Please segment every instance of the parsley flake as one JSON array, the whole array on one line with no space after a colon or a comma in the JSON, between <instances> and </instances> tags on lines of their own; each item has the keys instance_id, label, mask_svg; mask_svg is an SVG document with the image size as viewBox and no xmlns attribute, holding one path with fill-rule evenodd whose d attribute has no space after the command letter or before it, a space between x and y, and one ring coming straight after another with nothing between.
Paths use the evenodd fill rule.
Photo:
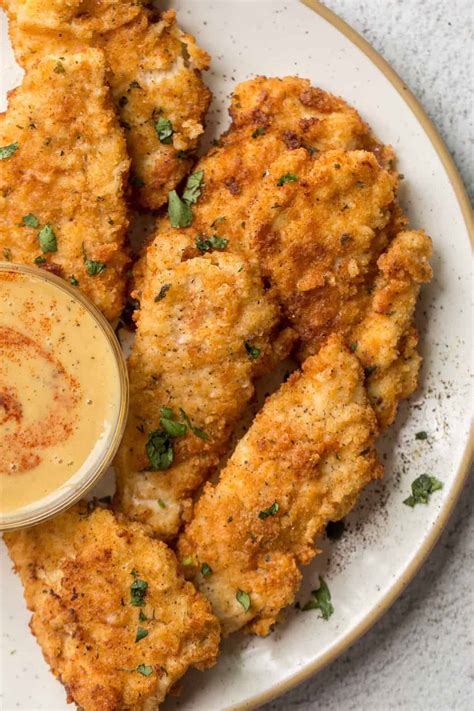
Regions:
<instances>
[{"instance_id":1,"label":"parsley flake","mask_svg":"<svg viewBox=\"0 0 474 711\"><path fill-rule=\"evenodd\" d=\"M426 440L428 437L428 435L426 431L420 431L415 434L415 439L420 440Z\"/></svg>"},{"instance_id":2,"label":"parsley flake","mask_svg":"<svg viewBox=\"0 0 474 711\"><path fill-rule=\"evenodd\" d=\"M168 435L173 438L180 437L186 434L187 428L185 424L178 422L174 420L174 413L172 418L163 415L163 411L168 412L170 408L161 408L160 412L162 415L160 418L160 423L163 428Z\"/></svg>"},{"instance_id":3,"label":"parsley flake","mask_svg":"<svg viewBox=\"0 0 474 711\"><path fill-rule=\"evenodd\" d=\"M11 157L16 151L19 147L19 144L16 142L6 146L0 147L0 160L3 160Z\"/></svg>"},{"instance_id":4,"label":"parsley flake","mask_svg":"<svg viewBox=\"0 0 474 711\"><path fill-rule=\"evenodd\" d=\"M158 429L149 433L146 445L146 451L151 467L152 471L160 471L168 469L172 464L174 457L173 449L169 434L162 429Z\"/></svg>"},{"instance_id":5,"label":"parsley flake","mask_svg":"<svg viewBox=\"0 0 474 711\"><path fill-rule=\"evenodd\" d=\"M260 349L256 347L251 345L248 341L244 341L244 345L248 355L249 355L250 359L254 360L258 358L261 354L261 350Z\"/></svg>"},{"instance_id":6,"label":"parsley flake","mask_svg":"<svg viewBox=\"0 0 474 711\"><path fill-rule=\"evenodd\" d=\"M255 130L252 134L252 138L254 138L254 139L260 136L265 134L266 130L266 128L262 126L255 129Z\"/></svg>"},{"instance_id":7,"label":"parsley flake","mask_svg":"<svg viewBox=\"0 0 474 711\"><path fill-rule=\"evenodd\" d=\"M145 629L139 626L136 633L135 642L136 643L148 636L148 630Z\"/></svg>"},{"instance_id":8,"label":"parsley flake","mask_svg":"<svg viewBox=\"0 0 474 711\"><path fill-rule=\"evenodd\" d=\"M201 566L201 573L203 576L204 577L208 577L213 574L211 573L213 572L211 567L205 562L203 562Z\"/></svg>"},{"instance_id":9,"label":"parsley flake","mask_svg":"<svg viewBox=\"0 0 474 711\"><path fill-rule=\"evenodd\" d=\"M103 262L89 259L87 256L84 243L82 244L83 254L83 259L87 272L89 276L95 276L99 274L106 269L107 265Z\"/></svg>"},{"instance_id":10,"label":"parsley flake","mask_svg":"<svg viewBox=\"0 0 474 711\"><path fill-rule=\"evenodd\" d=\"M183 193L183 199L188 205L196 203L198 199L201 195L202 189L201 191L204 175L204 171L202 170L197 171L188 178L185 189Z\"/></svg>"},{"instance_id":11,"label":"parsley flake","mask_svg":"<svg viewBox=\"0 0 474 711\"><path fill-rule=\"evenodd\" d=\"M158 505L161 507L159 508L165 509L167 508L166 504L160 497L158 500Z\"/></svg>"},{"instance_id":12,"label":"parsley flake","mask_svg":"<svg viewBox=\"0 0 474 711\"><path fill-rule=\"evenodd\" d=\"M138 618L140 622L144 622L149 620L148 619L144 612L141 610L140 609Z\"/></svg>"},{"instance_id":13,"label":"parsley flake","mask_svg":"<svg viewBox=\"0 0 474 711\"><path fill-rule=\"evenodd\" d=\"M152 675L154 670L152 666L143 664L141 664L137 666L136 671L144 676L148 677Z\"/></svg>"},{"instance_id":14,"label":"parsley flake","mask_svg":"<svg viewBox=\"0 0 474 711\"><path fill-rule=\"evenodd\" d=\"M248 593L239 589L236 593L236 597L237 601L241 604L245 611L246 612L250 609L251 603L250 597Z\"/></svg>"},{"instance_id":15,"label":"parsley flake","mask_svg":"<svg viewBox=\"0 0 474 711\"><path fill-rule=\"evenodd\" d=\"M188 556L183 559L182 558L181 564L184 566L188 566L193 564L193 560L192 556Z\"/></svg>"},{"instance_id":16,"label":"parsley flake","mask_svg":"<svg viewBox=\"0 0 474 711\"><path fill-rule=\"evenodd\" d=\"M298 181L298 177L295 174L289 173L282 175L277 182L277 186L280 187L287 183L292 182Z\"/></svg>"},{"instance_id":17,"label":"parsley flake","mask_svg":"<svg viewBox=\"0 0 474 711\"><path fill-rule=\"evenodd\" d=\"M191 207L178 196L176 190L173 190L168 193L168 213L171 226L175 228L182 228L190 226L193 218Z\"/></svg>"},{"instance_id":18,"label":"parsley flake","mask_svg":"<svg viewBox=\"0 0 474 711\"><path fill-rule=\"evenodd\" d=\"M38 238L40 247L43 253L53 252L57 252L57 243L56 236L53 229L50 224L46 224L38 233Z\"/></svg>"},{"instance_id":19,"label":"parsley flake","mask_svg":"<svg viewBox=\"0 0 474 711\"><path fill-rule=\"evenodd\" d=\"M204 431L192 424L191 420L182 408L180 408L180 413L186 424L194 435L204 440L209 440L209 437Z\"/></svg>"},{"instance_id":20,"label":"parsley flake","mask_svg":"<svg viewBox=\"0 0 474 711\"><path fill-rule=\"evenodd\" d=\"M316 609L320 610L322 618L326 620L330 618L334 611L331 601L331 595L328 586L322 577L319 577L319 588L312 591L310 600L306 603L302 609L304 611Z\"/></svg>"},{"instance_id":21,"label":"parsley flake","mask_svg":"<svg viewBox=\"0 0 474 711\"><path fill-rule=\"evenodd\" d=\"M41 256L38 256L33 260L36 265L38 265L45 264L47 261L45 257Z\"/></svg>"},{"instance_id":22,"label":"parsley flake","mask_svg":"<svg viewBox=\"0 0 474 711\"><path fill-rule=\"evenodd\" d=\"M162 144L166 144L168 145L172 143L172 137L174 133L174 130L172 126L171 121L160 115L159 120L155 122L155 129L159 139Z\"/></svg>"},{"instance_id":23,"label":"parsley flake","mask_svg":"<svg viewBox=\"0 0 474 711\"><path fill-rule=\"evenodd\" d=\"M414 480L411 486L412 494L402 502L412 508L416 505L422 503L427 504L432 493L443 488L443 484L437 479L435 477L424 474Z\"/></svg>"},{"instance_id":24,"label":"parsley flake","mask_svg":"<svg viewBox=\"0 0 474 711\"><path fill-rule=\"evenodd\" d=\"M202 236L196 238L196 246L198 250L202 253L208 252L214 250L222 251L227 247L228 243L227 239L216 236L212 236L208 238Z\"/></svg>"},{"instance_id":25,"label":"parsley flake","mask_svg":"<svg viewBox=\"0 0 474 711\"><path fill-rule=\"evenodd\" d=\"M70 281L71 285L76 286L80 285L79 284L79 282L77 278L73 275L70 277Z\"/></svg>"},{"instance_id":26,"label":"parsley flake","mask_svg":"<svg viewBox=\"0 0 474 711\"><path fill-rule=\"evenodd\" d=\"M259 519L263 520L270 516L274 516L278 513L279 509L279 505L277 501L275 501L271 506L264 510L260 511L258 515Z\"/></svg>"},{"instance_id":27,"label":"parsley flake","mask_svg":"<svg viewBox=\"0 0 474 711\"><path fill-rule=\"evenodd\" d=\"M130 587L131 600L130 601L133 606L141 607L145 605L145 601L144 599L147 591L148 585L146 581L136 578Z\"/></svg>"},{"instance_id":28,"label":"parsley flake","mask_svg":"<svg viewBox=\"0 0 474 711\"><path fill-rule=\"evenodd\" d=\"M40 221L34 214L30 213L22 217L22 225L26 227L30 227L35 228L39 227Z\"/></svg>"}]
</instances>

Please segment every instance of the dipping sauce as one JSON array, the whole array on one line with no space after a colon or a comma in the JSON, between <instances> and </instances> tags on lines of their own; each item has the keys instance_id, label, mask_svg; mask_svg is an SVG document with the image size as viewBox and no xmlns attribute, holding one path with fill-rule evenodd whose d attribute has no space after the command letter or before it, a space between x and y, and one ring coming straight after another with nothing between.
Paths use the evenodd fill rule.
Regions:
<instances>
[{"instance_id":1,"label":"dipping sauce","mask_svg":"<svg viewBox=\"0 0 474 711\"><path fill-rule=\"evenodd\" d=\"M123 374L112 331L81 295L57 278L34 269L9 269L2 267L0 271L0 517L50 501L54 504L56 491L66 500L89 476L95 476L102 462L110 460L109 451L123 419Z\"/></svg>"}]
</instances>

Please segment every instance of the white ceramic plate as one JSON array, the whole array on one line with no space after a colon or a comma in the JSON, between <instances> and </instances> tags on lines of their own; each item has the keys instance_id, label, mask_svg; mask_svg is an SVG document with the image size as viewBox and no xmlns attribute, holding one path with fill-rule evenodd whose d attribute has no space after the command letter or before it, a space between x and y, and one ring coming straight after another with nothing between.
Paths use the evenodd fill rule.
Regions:
<instances>
[{"instance_id":1,"label":"white ceramic plate","mask_svg":"<svg viewBox=\"0 0 474 711\"><path fill-rule=\"evenodd\" d=\"M350 516L350 529L338 543L323 542L324 553L305 571L304 584L298 599L305 601L322 572L331 589L335 612L327 623L316 612L290 611L286 623L265 639L236 636L225 643L218 665L207 673L192 672L186 677L179 701L168 700L162 708L207 711L254 707L297 683L335 657L368 628L393 601L420 565L443 527L459 493L467 467L470 414L469 366L472 352L470 340L470 244L463 209L467 214L467 201L454 168L440 140L420 108L379 56L348 28L321 7L311 9L299 2L194 0L174 2L182 26L193 33L214 58L207 80L215 97L210 117L208 141L227 125L228 95L237 83L255 74L279 75L298 74L343 97L357 107L383 141L393 144L399 157L399 170L406 175L401 197L415 227L423 226L434 240L434 281L424 290L418 313L424 359L420 390L400 412L397 422L380 446L387 467L384 481L373 485ZM1 654L2 710L57 711L67 708L63 687L51 676L27 625L29 616L24 606L20 582L11 572L4 548L1 552ZM425 471L439 477L445 488L433 496L429 505L412 509L402 504L413 479ZM21 73L13 65L2 16L0 95L16 84ZM428 441L415 440L416 431L427 430Z\"/></svg>"}]
</instances>

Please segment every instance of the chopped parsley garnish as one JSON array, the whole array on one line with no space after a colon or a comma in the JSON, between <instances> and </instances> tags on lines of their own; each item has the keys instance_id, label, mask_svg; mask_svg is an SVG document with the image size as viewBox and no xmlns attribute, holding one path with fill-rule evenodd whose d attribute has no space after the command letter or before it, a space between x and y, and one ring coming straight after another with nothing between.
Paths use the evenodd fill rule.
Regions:
<instances>
[{"instance_id":1,"label":"chopped parsley garnish","mask_svg":"<svg viewBox=\"0 0 474 711\"><path fill-rule=\"evenodd\" d=\"M39 224L40 224L39 220L34 214L30 213L22 217L22 225L26 227L38 228Z\"/></svg>"},{"instance_id":2,"label":"chopped parsley garnish","mask_svg":"<svg viewBox=\"0 0 474 711\"><path fill-rule=\"evenodd\" d=\"M219 216L211 223L211 227L215 227L219 224L226 220L226 217L224 216Z\"/></svg>"},{"instance_id":3,"label":"chopped parsley garnish","mask_svg":"<svg viewBox=\"0 0 474 711\"><path fill-rule=\"evenodd\" d=\"M145 601L144 599L147 591L148 585L146 581L136 578L130 587L131 600L130 601L133 606L141 607L145 605Z\"/></svg>"},{"instance_id":4,"label":"chopped parsley garnish","mask_svg":"<svg viewBox=\"0 0 474 711\"><path fill-rule=\"evenodd\" d=\"M199 251L203 253L208 252L215 249L221 251L227 247L228 243L227 239L216 236L212 236L208 238L201 236L196 238L196 246Z\"/></svg>"},{"instance_id":5,"label":"chopped parsley garnish","mask_svg":"<svg viewBox=\"0 0 474 711\"><path fill-rule=\"evenodd\" d=\"M16 142L6 146L0 147L0 160L2 160L6 159L10 157L15 153L19 146L20 145Z\"/></svg>"},{"instance_id":6,"label":"chopped parsley garnish","mask_svg":"<svg viewBox=\"0 0 474 711\"><path fill-rule=\"evenodd\" d=\"M160 428L149 433L146 445L146 451L151 467L152 471L164 470L168 469L172 464L174 457L173 449L169 434Z\"/></svg>"},{"instance_id":7,"label":"chopped parsley garnish","mask_svg":"<svg viewBox=\"0 0 474 711\"><path fill-rule=\"evenodd\" d=\"M415 434L415 438L418 440L426 440L428 437L428 435L426 431L420 431Z\"/></svg>"},{"instance_id":8,"label":"chopped parsley garnish","mask_svg":"<svg viewBox=\"0 0 474 711\"><path fill-rule=\"evenodd\" d=\"M357 350L358 346L357 342L352 342L350 343L349 344L349 350L353 353Z\"/></svg>"},{"instance_id":9,"label":"chopped parsley garnish","mask_svg":"<svg viewBox=\"0 0 474 711\"><path fill-rule=\"evenodd\" d=\"M254 138L254 139L260 136L265 134L266 130L266 128L262 126L255 129L255 130L252 134L252 138Z\"/></svg>"},{"instance_id":10,"label":"chopped parsley garnish","mask_svg":"<svg viewBox=\"0 0 474 711\"><path fill-rule=\"evenodd\" d=\"M139 626L136 633L135 642L136 643L148 636L148 630L145 629Z\"/></svg>"},{"instance_id":11,"label":"chopped parsley garnish","mask_svg":"<svg viewBox=\"0 0 474 711\"><path fill-rule=\"evenodd\" d=\"M251 359L256 359L260 356L261 352L261 350L260 349L256 347L251 345L248 341L244 341L244 345L247 352L247 353Z\"/></svg>"},{"instance_id":12,"label":"chopped parsley garnish","mask_svg":"<svg viewBox=\"0 0 474 711\"><path fill-rule=\"evenodd\" d=\"M79 282L77 278L73 275L70 277L70 281L71 285L78 286L79 284Z\"/></svg>"},{"instance_id":13,"label":"chopped parsley garnish","mask_svg":"<svg viewBox=\"0 0 474 711\"><path fill-rule=\"evenodd\" d=\"M274 516L278 513L279 509L279 505L277 501L275 501L271 506L264 510L260 511L258 515L259 519L263 520L270 516Z\"/></svg>"},{"instance_id":14,"label":"chopped parsley garnish","mask_svg":"<svg viewBox=\"0 0 474 711\"><path fill-rule=\"evenodd\" d=\"M140 622L144 622L149 620L148 619L144 612L141 610L140 609L138 618Z\"/></svg>"},{"instance_id":15,"label":"chopped parsley garnish","mask_svg":"<svg viewBox=\"0 0 474 711\"><path fill-rule=\"evenodd\" d=\"M209 440L209 437L204 431L192 424L191 420L182 408L180 408L180 413L186 424L194 435L204 440Z\"/></svg>"},{"instance_id":16,"label":"chopped parsley garnish","mask_svg":"<svg viewBox=\"0 0 474 711\"><path fill-rule=\"evenodd\" d=\"M193 218L191 204L196 203L201 194L202 183L205 172L201 170L189 176L181 199L175 190L168 192L168 213L170 221L172 227L177 228L181 228L190 226Z\"/></svg>"},{"instance_id":17,"label":"chopped parsley garnish","mask_svg":"<svg viewBox=\"0 0 474 711\"><path fill-rule=\"evenodd\" d=\"M89 276L95 276L99 274L106 269L107 265L103 262L89 259L87 256L84 243L82 244L83 254L83 259L87 272Z\"/></svg>"},{"instance_id":18,"label":"chopped parsley garnish","mask_svg":"<svg viewBox=\"0 0 474 711\"><path fill-rule=\"evenodd\" d=\"M160 410L160 423L163 428L168 435L173 438L182 436L186 434L187 428L186 424L175 421L175 416L173 410L170 408L162 407Z\"/></svg>"},{"instance_id":19,"label":"chopped parsley garnish","mask_svg":"<svg viewBox=\"0 0 474 711\"><path fill-rule=\"evenodd\" d=\"M370 377L375 371L377 368L376 364L365 368L364 369L364 373L366 378Z\"/></svg>"},{"instance_id":20,"label":"chopped parsley garnish","mask_svg":"<svg viewBox=\"0 0 474 711\"><path fill-rule=\"evenodd\" d=\"M176 190L168 192L168 213L170 221L172 227L177 228L183 228L191 225L193 217L191 207L178 196Z\"/></svg>"},{"instance_id":21,"label":"chopped parsley garnish","mask_svg":"<svg viewBox=\"0 0 474 711\"><path fill-rule=\"evenodd\" d=\"M160 289L159 293L155 296L154 301L157 302L161 301L166 295L171 286L171 284L167 283L169 284L164 284Z\"/></svg>"},{"instance_id":22,"label":"chopped parsley garnish","mask_svg":"<svg viewBox=\"0 0 474 711\"><path fill-rule=\"evenodd\" d=\"M337 521L330 521L326 526L326 533L327 537L331 540L339 540L342 536L345 530L345 523L343 519Z\"/></svg>"},{"instance_id":23,"label":"chopped parsley garnish","mask_svg":"<svg viewBox=\"0 0 474 711\"><path fill-rule=\"evenodd\" d=\"M302 609L304 611L318 609L321 611L321 615L323 619L328 620L334 611L331 601L331 595L328 586L322 577L319 577L319 588L312 591L310 600L306 603Z\"/></svg>"},{"instance_id":24,"label":"chopped parsley garnish","mask_svg":"<svg viewBox=\"0 0 474 711\"><path fill-rule=\"evenodd\" d=\"M414 480L411 486L412 494L402 502L408 506L413 507L419 503L427 504L432 493L443 488L443 484L437 479L435 477L424 474Z\"/></svg>"},{"instance_id":25,"label":"chopped parsley garnish","mask_svg":"<svg viewBox=\"0 0 474 711\"><path fill-rule=\"evenodd\" d=\"M166 504L160 497L158 500L158 505L161 507L159 508L165 509L167 508Z\"/></svg>"},{"instance_id":26,"label":"chopped parsley garnish","mask_svg":"<svg viewBox=\"0 0 474 711\"><path fill-rule=\"evenodd\" d=\"M152 666L143 664L141 664L137 666L136 671L144 676L148 677L152 675L154 670Z\"/></svg>"},{"instance_id":27,"label":"chopped parsley garnish","mask_svg":"<svg viewBox=\"0 0 474 711\"><path fill-rule=\"evenodd\" d=\"M135 578L139 577L138 576L138 572L134 569L133 568L130 574Z\"/></svg>"},{"instance_id":28,"label":"chopped parsley garnish","mask_svg":"<svg viewBox=\"0 0 474 711\"><path fill-rule=\"evenodd\" d=\"M298 181L298 177L294 174L290 173L289 173L282 175L277 182L277 186L281 187L282 186L287 183L292 182Z\"/></svg>"},{"instance_id":29,"label":"chopped parsley garnish","mask_svg":"<svg viewBox=\"0 0 474 711\"><path fill-rule=\"evenodd\" d=\"M171 121L160 115L159 120L155 122L155 129L159 139L161 143L170 145L172 142L172 138L174 131L172 126Z\"/></svg>"},{"instance_id":30,"label":"chopped parsley garnish","mask_svg":"<svg viewBox=\"0 0 474 711\"><path fill-rule=\"evenodd\" d=\"M201 189L205 171L201 170L197 171L188 178L185 189L183 193L183 199L188 205L196 203L198 199L201 195L202 190Z\"/></svg>"},{"instance_id":31,"label":"chopped parsley garnish","mask_svg":"<svg viewBox=\"0 0 474 711\"><path fill-rule=\"evenodd\" d=\"M236 593L236 597L237 601L241 604L245 611L246 612L250 609L251 603L250 597L248 593L239 589Z\"/></svg>"},{"instance_id":32,"label":"chopped parsley garnish","mask_svg":"<svg viewBox=\"0 0 474 711\"><path fill-rule=\"evenodd\" d=\"M56 236L53 229L50 224L47 224L39 231L38 236L39 244L43 253L53 252L57 252L57 243Z\"/></svg>"},{"instance_id":33,"label":"chopped parsley garnish","mask_svg":"<svg viewBox=\"0 0 474 711\"><path fill-rule=\"evenodd\" d=\"M213 572L211 567L205 562L203 562L201 566L201 573L203 576L204 577L208 577L213 574L211 573Z\"/></svg>"},{"instance_id":34,"label":"chopped parsley garnish","mask_svg":"<svg viewBox=\"0 0 474 711\"><path fill-rule=\"evenodd\" d=\"M182 558L181 564L184 566L188 566L193 564L193 560L192 556L188 556L183 559Z\"/></svg>"},{"instance_id":35,"label":"chopped parsley garnish","mask_svg":"<svg viewBox=\"0 0 474 711\"><path fill-rule=\"evenodd\" d=\"M47 262L46 258L42 256L38 256L33 260L36 265L44 264Z\"/></svg>"}]
</instances>

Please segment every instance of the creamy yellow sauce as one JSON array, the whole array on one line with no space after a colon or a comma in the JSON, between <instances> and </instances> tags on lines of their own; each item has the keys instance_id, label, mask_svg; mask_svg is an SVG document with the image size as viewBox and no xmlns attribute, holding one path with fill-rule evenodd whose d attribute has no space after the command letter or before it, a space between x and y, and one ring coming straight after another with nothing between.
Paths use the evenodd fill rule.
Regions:
<instances>
[{"instance_id":1,"label":"creamy yellow sauce","mask_svg":"<svg viewBox=\"0 0 474 711\"><path fill-rule=\"evenodd\" d=\"M110 435L116 424L120 398L120 380L115 356L107 338L100 326L82 304L53 284L38 276L0 271L0 513L12 512L38 501L90 468L107 446Z\"/></svg>"}]
</instances>

